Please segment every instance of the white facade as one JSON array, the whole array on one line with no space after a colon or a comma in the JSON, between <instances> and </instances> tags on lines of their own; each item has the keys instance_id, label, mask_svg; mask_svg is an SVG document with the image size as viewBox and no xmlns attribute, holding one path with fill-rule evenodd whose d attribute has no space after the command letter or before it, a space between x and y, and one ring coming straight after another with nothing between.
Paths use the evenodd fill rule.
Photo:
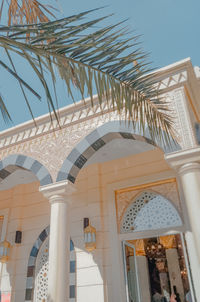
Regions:
<instances>
[{"instance_id":1,"label":"white facade","mask_svg":"<svg viewBox=\"0 0 200 302\"><path fill-rule=\"evenodd\" d=\"M200 121L200 79L190 60L187 59L154 72L158 85L166 96L172 109L179 144L169 149L160 146L132 128L128 123L119 120L118 114L105 106L102 113L96 104L92 110L89 103L80 102L76 107L70 106L60 110L61 120L61 130L56 122L52 125L47 116L37 118L37 129L32 121L5 131L0 134L0 214L3 218L1 241L8 240L11 244L10 259L5 263L1 263L0 287L2 296L6 297L13 302L29 301L74 302L129 302L125 284L122 242L158 237L181 233L182 245L190 290L194 301L200 301L200 202L200 148L196 140L194 125ZM139 302L150 301L150 294L147 289L148 285L146 258L138 253L136 248L139 266L137 274ZM183 302L185 296L180 277L176 273L179 269L175 254L176 250L172 248L166 251L171 290L175 284ZM89 218L92 226L96 228L96 249L90 253L85 249L83 224L84 218ZM22 243L15 243L16 230L22 232ZM149 197L141 205L141 197L146 193ZM127 219L127 213L133 215L134 219ZM40 295L36 289L44 294Z\"/></svg>"}]
</instances>

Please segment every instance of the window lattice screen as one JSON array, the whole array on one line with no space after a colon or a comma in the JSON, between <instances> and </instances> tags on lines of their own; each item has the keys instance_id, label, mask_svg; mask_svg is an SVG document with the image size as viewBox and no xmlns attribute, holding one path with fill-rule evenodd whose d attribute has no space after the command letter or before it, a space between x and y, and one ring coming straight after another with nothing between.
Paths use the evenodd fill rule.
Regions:
<instances>
[{"instance_id":1,"label":"window lattice screen","mask_svg":"<svg viewBox=\"0 0 200 302\"><path fill-rule=\"evenodd\" d=\"M170 227L175 226L181 226L182 222L180 217L175 207L167 199L162 196L155 193L146 191L140 194L132 203L127 209L123 217L121 225L121 233L126 233L136 231L157 229Z\"/></svg>"}]
</instances>

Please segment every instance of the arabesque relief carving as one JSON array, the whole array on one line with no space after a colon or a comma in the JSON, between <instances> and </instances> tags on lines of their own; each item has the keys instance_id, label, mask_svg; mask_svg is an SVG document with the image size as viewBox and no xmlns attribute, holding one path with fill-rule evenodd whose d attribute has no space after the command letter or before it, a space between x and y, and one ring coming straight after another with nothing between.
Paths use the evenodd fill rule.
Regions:
<instances>
[{"instance_id":1,"label":"arabesque relief carving","mask_svg":"<svg viewBox=\"0 0 200 302\"><path fill-rule=\"evenodd\" d=\"M118 115L114 112L92 118L65 128L60 130L55 131L47 134L44 134L36 138L31 138L31 139L9 147L9 146L0 152L1 156L0 160L6 157L11 154L21 154L32 157L37 160L47 168L52 176L53 180L55 181L58 172L63 163L67 156L70 152L77 144L83 138L98 127L111 120L118 120Z\"/></svg>"}]
</instances>

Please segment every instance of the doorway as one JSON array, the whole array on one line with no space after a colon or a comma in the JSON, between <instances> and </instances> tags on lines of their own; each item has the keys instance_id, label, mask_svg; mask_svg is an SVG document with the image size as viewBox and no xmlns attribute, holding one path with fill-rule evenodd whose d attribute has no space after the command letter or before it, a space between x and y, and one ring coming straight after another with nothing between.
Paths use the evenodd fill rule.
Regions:
<instances>
[{"instance_id":1,"label":"doorway","mask_svg":"<svg viewBox=\"0 0 200 302\"><path fill-rule=\"evenodd\" d=\"M186 295L191 294L189 278L186 259L185 256L185 246L180 234L175 234L173 235L162 236L133 240L123 241L122 245L123 249L123 253L125 277L127 302L169 302L172 292L176 295L177 302L186 302Z\"/></svg>"}]
</instances>

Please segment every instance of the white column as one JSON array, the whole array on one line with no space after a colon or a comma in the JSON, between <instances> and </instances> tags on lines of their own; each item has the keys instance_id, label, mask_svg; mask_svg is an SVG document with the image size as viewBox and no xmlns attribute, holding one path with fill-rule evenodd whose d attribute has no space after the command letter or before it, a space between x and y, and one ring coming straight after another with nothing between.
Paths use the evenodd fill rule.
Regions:
<instances>
[{"instance_id":1,"label":"white column","mask_svg":"<svg viewBox=\"0 0 200 302\"><path fill-rule=\"evenodd\" d=\"M179 176L181 183L186 203L189 218L190 224L195 241L195 243L199 260L200 262L200 164L198 163L187 163L179 168Z\"/></svg>"},{"instance_id":2,"label":"white column","mask_svg":"<svg viewBox=\"0 0 200 302\"><path fill-rule=\"evenodd\" d=\"M168 162L171 167L177 171L178 176L183 194L185 205L187 209L187 215L189 222L189 227L187 223L185 225L187 229L185 231L185 236L187 244L187 248L189 253L189 259L195 292L198 299L200 291L200 283L199 279L200 265L200 147L190 149L173 153L165 156L166 161Z\"/></svg>"},{"instance_id":3,"label":"white column","mask_svg":"<svg viewBox=\"0 0 200 302\"><path fill-rule=\"evenodd\" d=\"M200 277L200 268L198 264L198 257L196 252L195 243L193 236L194 235L190 232L188 230L185 234L185 239L186 241L188 254L189 258L189 262L191 270L192 278L195 290L196 297L200 297L200 281L199 283Z\"/></svg>"},{"instance_id":4,"label":"white column","mask_svg":"<svg viewBox=\"0 0 200 302\"><path fill-rule=\"evenodd\" d=\"M166 255L168 267L168 271L170 280L171 290L173 293L173 286L177 286L176 287L181 299L181 301L184 301L184 292L183 285L181 277L181 273L179 263L177 249L173 248L169 249L166 249Z\"/></svg>"},{"instance_id":5,"label":"white column","mask_svg":"<svg viewBox=\"0 0 200 302\"><path fill-rule=\"evenodd\" d=\"M149 273L148 264L146 256L142 256L136 256L137 265L138 271L138 277L140 286L140 294L141 302L146 302L151 301L150 289L149 278Z\"/></svg>"},{"instance_id":6,"label":"white column","mask_svg":"<svg viewBox=\"0 0 200 302\"><path fill-rule=\"evenodd\" d=\"M48 288L48 302L65 302L69 301L69 282L70 276L69 272L70 254L70 239L69 218L69 214L70 198L68 195L72 193L74 189L72 184L68 182L60 182L57 183L41 187L40 186L40 190L49 201L51 205L50 228L49 258Z\"/></svg>"}]
</instances>

